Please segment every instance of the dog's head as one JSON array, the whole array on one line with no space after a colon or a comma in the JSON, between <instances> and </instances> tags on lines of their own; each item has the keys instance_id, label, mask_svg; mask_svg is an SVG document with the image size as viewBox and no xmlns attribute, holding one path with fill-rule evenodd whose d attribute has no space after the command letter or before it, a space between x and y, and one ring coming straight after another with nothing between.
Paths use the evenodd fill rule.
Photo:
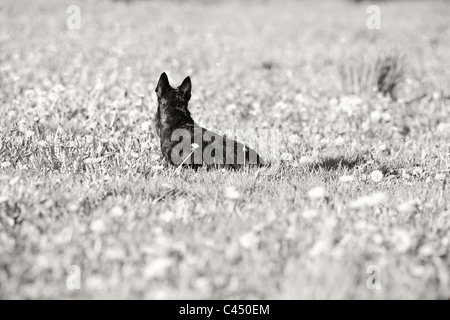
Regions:
<instances>
[{"instance_id":1,"label":"dog's head","mask_svg":"<svg viewBox=\"0 0 450 320\"><path fill-rule=\"evenodd\" d=\"M187 107L188 102L191 97L191 82L190 77L186 77L180 86L174 89L170 84L166 73L162 73L160 77L157 85L155 91L158 98L158 102L178 107L183 106Z\"/></svg>"}]
</instances>

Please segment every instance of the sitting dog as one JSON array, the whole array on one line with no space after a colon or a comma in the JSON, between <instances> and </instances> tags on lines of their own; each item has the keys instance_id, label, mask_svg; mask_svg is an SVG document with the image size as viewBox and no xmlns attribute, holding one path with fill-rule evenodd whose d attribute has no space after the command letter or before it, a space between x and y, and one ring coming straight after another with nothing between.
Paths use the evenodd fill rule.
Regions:
<instances>
[{"instance_id":1,"label":"sitting dog","mask_svg":"<svg viewBox=\"0 0 450 320\"><path fill-rule=\"evenodd\" d=\"M181 85L176 88L171 87L166 73L162 73L155 90L157 95L158 105L155 121L157 133L160 138L161 151L165 159L170 163L174 165L186 165L196 168L203 165L218 167L240 168L246 165L259 166L265 166L263 159L256 152L245 145L234 140L220 135L206 129L196 124L192 118L188 108L188 103L191 97L191 89L192 87L190 77L185 78Z\"/></svg>"}]
</instances>

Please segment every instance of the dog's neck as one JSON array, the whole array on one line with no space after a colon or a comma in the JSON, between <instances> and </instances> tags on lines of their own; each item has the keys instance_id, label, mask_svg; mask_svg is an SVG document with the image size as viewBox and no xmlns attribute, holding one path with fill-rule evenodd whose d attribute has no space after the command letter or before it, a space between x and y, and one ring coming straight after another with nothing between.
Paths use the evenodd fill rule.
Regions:
<instances>
[{"instance_id":1,"label":"dog's neck","mask_svg":"<svg viewBox=\"0 0 450 320\"><path fill-rule=\"evenodd\" d=\"M172 101L170 102L163 98L158 98L158 107L156 117L156 127L158 135L161 136L161 130L167 130L165 129L173 130L177 129L186 125L190 125L194 124L194 120L192 119L191 114L187 107L187 103L184 103L176 101Z\"/></svg>"}]
</instances>

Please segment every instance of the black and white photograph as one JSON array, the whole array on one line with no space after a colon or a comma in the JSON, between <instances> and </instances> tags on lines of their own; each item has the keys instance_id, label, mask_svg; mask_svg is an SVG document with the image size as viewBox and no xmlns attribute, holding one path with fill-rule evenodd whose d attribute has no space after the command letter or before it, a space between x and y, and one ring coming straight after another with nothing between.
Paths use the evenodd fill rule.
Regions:
<instances>
[{"instance_id":1,"label":"black and white photograph","mask_svg":"<svg viewBox=\"0 0 450 320\"><path fill-rule=\"evenodd\" d=\"M400 0L65 0L0 0L0 300L160 300L178 301L163 308L166 315L218 318L244 315L277 316L276 301L321 300L450 300L450 1Z\"/></svg>"}]
</instances>

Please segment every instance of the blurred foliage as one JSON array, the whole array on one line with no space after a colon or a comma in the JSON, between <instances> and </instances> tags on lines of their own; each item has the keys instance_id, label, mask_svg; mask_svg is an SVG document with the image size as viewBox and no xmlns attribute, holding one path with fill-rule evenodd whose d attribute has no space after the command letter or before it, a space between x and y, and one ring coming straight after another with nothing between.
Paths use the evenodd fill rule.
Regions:
<instances>
[{"instance_id":1,"label":"blurred foliage","mask_svg":"<svg viewBox=\"0 0 450 320\"><path fill-rule=\"evenodd\" d=\"M208 6L198 2L180 3L144 1L130 5L108 1L78 1L81 11L81 30L66 29L68 1L5 0L0 3L0 221L0 298L449 298L450 220L448 183L450 158L449 57L450 48L449 7L445 2L393 2L382 9L382 30L367 30L365 6L345 1L315 2L220 3ZM235 128L263 128L280 129L282 166L275 176L262 176L253 170L235 171L179 170L164 165L152 123L157 107L154 90L158 76L165 70L175 84L190 74L194 85L190 108L198 123L221 132ZM366 54L371 57L365 65L382 72L368 78L364 90L347 91L341 71L343 64L360 76L355 84L364 84L360 64ZM382 269L382 291L376 292L366 289L366 267L375 264ZM71 265L81 266L82 291L66 289L67 269ZM379 58L397 52L403 59ZM378 92L363 95L376 82ZM389 95L395 83L396 100Z\"/></svg>"}]
</instances>

